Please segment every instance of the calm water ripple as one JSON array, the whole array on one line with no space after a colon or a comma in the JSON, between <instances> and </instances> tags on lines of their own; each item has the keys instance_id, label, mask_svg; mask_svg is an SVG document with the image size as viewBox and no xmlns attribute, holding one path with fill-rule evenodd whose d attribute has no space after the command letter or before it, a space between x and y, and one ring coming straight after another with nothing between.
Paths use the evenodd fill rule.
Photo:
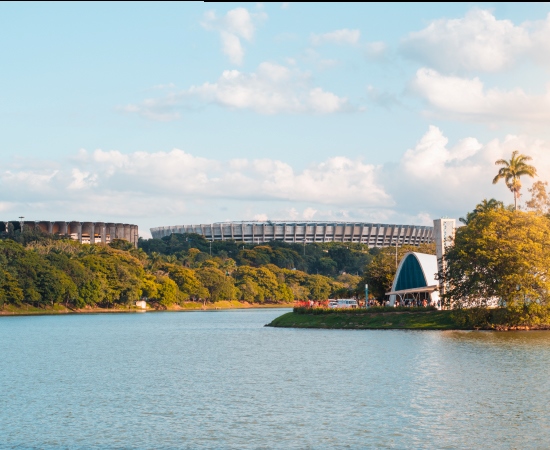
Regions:
<instances>
[{"instance_id":1,"label":"calm water ripple","mask_svg":"<svg viewBox=\"0 0 550 450\"><path fill-rule=\"evenodd\" d=\"M516 332L512 333L319 330L277 329L262 327L284 310L243 310L235 311L24 317L0 317L0 448L81 449L262 448L300 449L335 448L519 448L550 448L550 332Z\"/></svg>"}]
</instances>

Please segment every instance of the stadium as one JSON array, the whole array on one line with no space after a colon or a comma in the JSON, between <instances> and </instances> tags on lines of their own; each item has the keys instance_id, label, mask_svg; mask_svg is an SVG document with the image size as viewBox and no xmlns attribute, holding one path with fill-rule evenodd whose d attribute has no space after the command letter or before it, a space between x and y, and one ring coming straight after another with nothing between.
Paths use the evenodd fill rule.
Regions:
<instances>
[{"instance_id":1,"label":"stadium","mask_svg":"<svg viewBox=\"0 0 550 450\"><path fill-rule=\"evenodd\" d=\"M39 230L45 233L65 236L84 244L89 244L100 243L107 244L116 239L122 239L131 242L136 248L138 244L138 226L132 224L116 223L94 222L66 221L0 221L0 231L4 230L5 234L10 231L33 230Z\"/></svg>"},{"instance_id":2,"label":"stadium","mask_svg":"<svg viewBox=\"0 0 550 450\"><path fill-rule=\"evenodd\" d=\"M272 241L281 241L289 243L306 243L345 242L366 244L370 247L383 247L395 245L416 245L433 242L433 226L385 224L358 222L331 222L261 221L243 221L193 225L182 225L155 227L150 229L153 238L161 238L176 233L196 233L211 241L233 240L248 243L260 243Z\"/></svg>"}]
</instances>

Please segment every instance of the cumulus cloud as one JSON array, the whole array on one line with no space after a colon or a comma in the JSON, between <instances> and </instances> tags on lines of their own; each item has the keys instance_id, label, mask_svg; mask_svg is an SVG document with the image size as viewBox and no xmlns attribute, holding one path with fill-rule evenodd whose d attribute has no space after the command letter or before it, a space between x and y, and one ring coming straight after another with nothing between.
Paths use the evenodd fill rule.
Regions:
<instances>
[{"instance_id":1,"label":"cumulus cloud","mask_svg":"<svg viewBox=\"0 0 550 450\"><path fill-rule=\"evenodd\" d=\"M360 31L355 29L352 30L348 29L341 29L330 32L322 34L311 34L310 40L313 45L321 45L326 43L344 45L354 45L358 43L360 38Z\"/></svg>"},{"instance_id":2,"label":"cumulus cloud","mask_svg":"<svg viewBox=\"0 0 550 450\"><path fill-rule=\"evenodd\" d=\"M90 172L83 172L76 168L72 168L72 175L73 181L66 187L69 189L82 189L93 186L97 184L97 174L90 174Z\"/></svg>"},{"instance_id":3,"label":"cumulus cloud","mask_svg":"<svg viewBox=\"0 0 550 450\"><path fill-rule=\"evenodd\" d=\"M495 121L546 122L550 119L550 86L548 86L545 93L541 95L531 95L518 88L507 90L485 88L483 82L477 77L472 79L443 75L432 69L423 68L418 70L412 84L413 90L425 99L431 107L454 118L460 118L476 120Z\"/></svg>"},{"instance_id":4,"label":"cumulus cloud","mask_svg":"<svg viewBox=\"0 0 550 450\"><path fill-rule=\"evenodd\" d=\"M256 72L244 73L237 70L225 70L216 82L209 82L184 90L172 92L161 98L147 99L140 104L121 107L119 109L128 113L136 113L147 119L166 121L180 118L180 108L188 108L198 104L213 104L232 109L247 109L262 114L295 113L313 113L324 114L354 110L346 98L312 85L310 73L268 62L260 63Z\"/></svg>"},{"instance_id":5,"label":"cumulus cloud","mask_svg":"<svg viewBox=\"0 0 550 450\"><path fill-rule=\"evenodd\" d=\"M41 180L40 189L46 185L59 190L59 197L72 194L65 192L67 188L73 190L76 199L85 191L96 192L132 192L155 196L162 194L174 198L187 195L208 198L307 201L322 204L354 204L379 205L392 201L377 183L375 173L378 167L344 157L334 157L297 172L288 163L271 159L238 159L226 161L213 160L192 155L182 150L174 149L169 152L137 152L126 154L116 151L104 151L99 149L87 154L87 158L76 159L54 175L28 171L5 171L0 178L7 185L17 180L28 190L35 187L24 182L30 179ZM305 214L314 215L315 209L309 209Z\"/></svg>"},{"instance_id":6,"label":"cumulus cloud","mask_svg":"<svg viewBox=\"0 0 550 450\"><path fill-rule=\"evenodd\" d=\"M520 59L528 57L537 62L545 64L550 63L550 13L544 20L524 22L518 25L509 20L498 20L489 10L473 9L462 18L448 19L440 19L433 21L423 30L411 33L402 40L400 50L402 54L440 71L448 72L473 71L494 72L509 68Z\"/></svg>"},{"instance_id":7,"label":"cumulus cloud","mask_svg":"<svg viewBox=\"0 0 550 450\"><path fill-rule=\"evenodd\" d=\"M393 209L412 214L421 210L428 211L433 215L447 215L457 217L474 208L476 204L484 198L494 197L509 204L514 200L504 184L493 185L491 182L498 169L494 163L497 159L508 159L514 149L532 157L541 177L546 177L550 182L550 143L524 136L509 135L503 140L496 139L483 143L472 137L461 139L453 145L449 145L449 140L438 127L430 126L428 130L416 144L405 152L398 166L385 167L386 176L391 176L394 182L384 186L387 192L391 194L399 206ZM524 179L524 186L528 187L533 180ZM524 187L524 194L528 193Z\"/></svg>"},{"instance_id":8,"label":"cumulus cloud","mask_svg":"<svg viewBox=\"0 0 550 450\"><path fill-rule=\"evenodd\" d=\"M264 12L251 13L245 8L239 7L228 11L223 17L218 17L214 11L210 11L206 12L201 23L206 30L218 32L221 40L223 53L227 56L232 63L238 65L242 64L244 56L244 51L241 40L251 41L253 39L256 29L258 23L266 19L268 15Z\"/></svg>"},{"instance_id":9,"label":"cumulus cloud","mask_svg":"<svg viewBox=\"0 0 550 450\"><path fill-rule=\"evenodd\" d=\"M431 125L424 135L403 154L398 163L374 165L364 161L341 156L330 158L298 170L286 162L270 158L221 160L201 157L179 149L169 151L124 153L114 150L81 151L74 158L45 162L44 166L55 166L55 169L23 168L20 160L18 166L5 164L0 176L0 184L4 199L0 206L3 217L10 219L23 215L30 220L98 220L136 223L145 229L152 226L188 223L209 223L226 219L235 220L339 220L396 223L429 224L431 219L446 215L453 217L462 216L486 196L512 203L512 197L504 184L492 185L491 181L497 169L494 163L497 159L510 157L513 150L530 155L542 179L550 181L550 143L532 138L512 135L484 143L473 137L467 137L451 144L440 128ZM524 182L524 194L532 181L527 178Z\"/></svg>"},{"instance_id":10,"label":"cumulus cloud","mask_svg":"<svg viewBox=\"0 0 550 450\"><path fill-rule=\"evenodd\" d=\"M524 52L531 44L529 35L526 29L520 26L515 26L510 20L497 20L492 13L486 10L475 9L468 12L463 18L455 19L441 19L433 21L423 30L410 33L401 44L401 50L404 55L422 62L440 70L447 70L454 71L460 69L490 71L496 71L511 65L517 56Z\"/></svg>"}]
</instances>

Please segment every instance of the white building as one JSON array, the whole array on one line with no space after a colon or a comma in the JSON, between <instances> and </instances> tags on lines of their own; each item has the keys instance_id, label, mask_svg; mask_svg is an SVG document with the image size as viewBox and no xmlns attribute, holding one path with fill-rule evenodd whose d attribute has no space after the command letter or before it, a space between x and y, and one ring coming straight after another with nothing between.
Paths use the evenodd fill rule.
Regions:
<instances>
[{"instance_id":1,"label":"white building","mask_svg":"<svg viewBox=\"0 0 550 450\"><path fill-rule=\"evenodd\" d=\"M394 306L397 299L402 306L405 300L421 301L426 299L428 303L441 307L440 294L445 292L445 284L439 281L438 273L444 268L444 256L447 248L452 244L455 234L455 219L435 219L434 224L434 232L436 247L436 255L411 252L407 253L401 261L397 269L392 285L391 291L386 293L390 298L390 305Z\"/></svg>"},{"instance_id":2,"label":"white building","mask_svg":"<svg viewBox=\"0 0 550 450\"><path fill-rule=\"evenodd\" d=\"M235 240L239 242L254 243L260 243L272 241L281 241L289 243L296 243L349 242L366 244L370 247L384 247L396 245L416 245L433 242L433 227L429 226L382 224L359 222L303 222L281 221L251 221L247 222L229 222L209 224L168 226L151 228L152 238L161 238L176 233L194 233L199 234L211 241Z\"/></svg>"}]
</instances>

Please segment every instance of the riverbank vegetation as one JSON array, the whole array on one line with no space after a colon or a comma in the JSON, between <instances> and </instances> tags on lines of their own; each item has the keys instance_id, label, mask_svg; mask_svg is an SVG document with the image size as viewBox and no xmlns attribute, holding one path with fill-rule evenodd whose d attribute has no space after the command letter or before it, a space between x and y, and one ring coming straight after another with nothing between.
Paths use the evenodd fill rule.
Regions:
<instances>
[{"instance_id":1,"label":"riverbank vegetation","mask_svg":"<svg viewBox=\"0 0 550 450\"><path fill-rule=\"evenodd\" d=\"M277 318L267 325L272 327L291 328L350 329L400 329L423 330L442 330L463 329L467 327L457 325L454 320L452 311L405 311L401 312L391 311L378 311L374 312L363 309L361 310L347 310L331 311L325 314L319 314L303 312L289 312Z\"/></svg>"},{"instance_id":2,"label":"riverbank vegetation","mask_svg":"<svg viewBox=\"0 0 550 450\"><path fill-rule=\"evenodd\" d=\"M496 331L519 330L545 330L550 329L550 309L532 304L525 309L504 307L496 308L476 307L465 309L439 310L432 307L422 308L394 307L373 307L366 309L342 309L338 310L321 308L295 307L292 312L287 313L275 319L267 326L287 328L361 329L400 329L423 330L491 330Z\"/></svg>"},{"instance_id":3,"label":"riverbank vegetation","mask_svg":"<svg viewBox=\"0 0 550 450\"><path fill-rule=\"evenodd\" d=\"M196 304L205 310L221 302L239 302L240 306L280 304L291 305L294 301L349 297L355 294L363 270L375 257L377 249L369 249L358 244L292 245L281 243L250 245L230 241L209 243L200 235L173 235L160 240L140 240L137 249L126 241L116 240L108 245L96 244L88 245L42 233L37 230L27 229L22 232L10 230L0 235L0 310L28 311L34 308L56 311L57 306L70 310L109 309L130 309L138 299L145 298L155 309L193 308Z\"/></svg>"}]
</instances>

